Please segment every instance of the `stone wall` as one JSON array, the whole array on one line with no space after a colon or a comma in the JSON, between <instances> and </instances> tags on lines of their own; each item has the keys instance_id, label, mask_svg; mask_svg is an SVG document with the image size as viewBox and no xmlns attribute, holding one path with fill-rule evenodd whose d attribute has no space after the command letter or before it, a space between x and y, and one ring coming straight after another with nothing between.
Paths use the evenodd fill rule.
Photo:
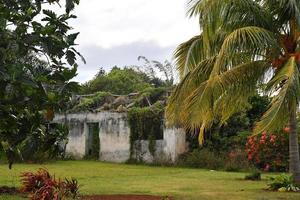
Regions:
<instances>
[{"instance_id":1,"label":"stone wall","mask_svg":"<svg viewBox=\"0 0 300 200\"><path fill-rule=\"evenodd\" d=\"M52 123L65 123L69 125L69 131L68 142L66 148L66 153L70 154L79 159L84 157L88 152L88 130L89 132L88 123L99 123L99 132L100 144L99 159L103 161L116 162L126 162L130 157L130 130L126 113L108 112L99 112L97 113L82 113L72 114L56 115ZM149 141L145 140L135 142L132 154L132 158L146 162L161 161L175 161L179 155L186 151L186 145L185 134L182 129L168 128L164 128L164 140L155 140L155 151L153 156L149 150Z\"/></svg>"}]
</instances>

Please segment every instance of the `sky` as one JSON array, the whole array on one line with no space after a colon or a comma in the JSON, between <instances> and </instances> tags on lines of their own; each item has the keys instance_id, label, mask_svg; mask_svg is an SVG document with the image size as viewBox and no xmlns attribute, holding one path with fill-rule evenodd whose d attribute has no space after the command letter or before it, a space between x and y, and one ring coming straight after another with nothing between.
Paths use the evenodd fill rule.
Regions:
<instances>
[{"instance_id":1,"label":"sky","mask_svg":"<svg viewBox=\"0 0 300 200\"><path fill-rule=\"evenodd\" d=\"M92 0L82 0L75 10L75 14L78 18L70 22L75 32L80 32L77 41L77 48L87 61L85 65L79 61L78 75L75 80L82 83L91 80L101 66L107 71L114 66L120 67L134 65L142 65L143 63L137 60L138 56L145 56L151 60L157 60L162 62L167 59L172 61L174 49L181 43L187 40L199 32L198 24L196 19L190 19L186 17L186 8L187 0Z\"/></svg>"}]
</instances>

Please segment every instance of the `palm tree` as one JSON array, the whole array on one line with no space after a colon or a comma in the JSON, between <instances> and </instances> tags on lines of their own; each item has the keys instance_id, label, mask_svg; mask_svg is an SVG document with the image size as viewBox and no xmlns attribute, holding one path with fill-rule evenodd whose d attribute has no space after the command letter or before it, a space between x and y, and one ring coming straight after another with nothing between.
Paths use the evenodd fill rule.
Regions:
<instances>
[{"instance_id":1,"label":"palm tree","mask_svg":"<svg viewBox=\"0 0 300 200\"><path fill-rule=\"evenodd\" d=\"M216 118L223 123L233 114L244 109L249 97L257 90L257 86L262 83L266 85L261 90L272 97L272 101L268 109L254 127L254 133L259 133L265 130L270 131L281 129L288 125L290 129L289 140L290 171L296 183L300 184L300 169L298 139L296 118L297 108L299 107L300 93L300 0L191 0L188 4L188 16L199 16L200 34L181 44L175 52L176 64L181 74L181 81L170 98L166 113L169 125L180 125L191 129L200 130L198 142L203 143L205 129L209 128Z\"/></svg>"}]
</instances>

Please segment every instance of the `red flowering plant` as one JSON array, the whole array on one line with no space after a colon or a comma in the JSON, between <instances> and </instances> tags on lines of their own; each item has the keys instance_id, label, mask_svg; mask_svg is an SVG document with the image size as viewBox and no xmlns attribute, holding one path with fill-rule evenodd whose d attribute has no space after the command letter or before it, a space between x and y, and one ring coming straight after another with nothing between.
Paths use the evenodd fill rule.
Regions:
<instances>
[{"instance_id":1,"label":"red flowering plant","mask_svg":"<svg viewBox=\"0 0 300 200\"><path fill-rule=\"evenodd\" d=\"M285 128L284 131L276 133L267 133L266 131L258 135L252 136L248 138L246 145L246 149L248 160L254 164L257 167L266 171L287 171L288 167L288 158L289 152L288 146L289 148L288 141L288 132L290 131Z\"/></svg>"}]
</instances>

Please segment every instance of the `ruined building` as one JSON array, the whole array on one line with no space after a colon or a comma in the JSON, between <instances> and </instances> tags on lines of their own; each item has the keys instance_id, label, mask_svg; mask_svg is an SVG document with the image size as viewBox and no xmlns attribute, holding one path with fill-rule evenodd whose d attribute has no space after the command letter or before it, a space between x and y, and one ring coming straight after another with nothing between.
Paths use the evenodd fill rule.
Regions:
<instances>
[{"instance_id":1,"label":"ruined building","mask_svg":"<svg viewBox=\"0 0 300 200\"><path fill-rule=\"evenodd\" d=\"M144 120L144 129L135 130L135 135L140 135L139 130L146 132L150 129L155 130L152 137L133 137L133 130L129 123L137 124L139 120L130 122L130 108L137 105L141 105L142 103L149 104L147 108L151 111L153 106L148 98L139 94L133 94L126 96L121 96L99 93L92 96L82 97L73 109L63 114L56 114L53 123L63 123L68 125L69 129L68 142L66 146L66 153L78 159L92 156L102 161L117 162L125 162L131 159L139 161L148 162L161 161L165 162L167 161L174 162L178 156L186 151L186 142L184 130L179 128L169 128L165 127L163 120L155 122L156 129L152 129L150 122L152 120ZM163 104L163 101L155 101L161 104Z\"/></svg>"}]
</instances>

